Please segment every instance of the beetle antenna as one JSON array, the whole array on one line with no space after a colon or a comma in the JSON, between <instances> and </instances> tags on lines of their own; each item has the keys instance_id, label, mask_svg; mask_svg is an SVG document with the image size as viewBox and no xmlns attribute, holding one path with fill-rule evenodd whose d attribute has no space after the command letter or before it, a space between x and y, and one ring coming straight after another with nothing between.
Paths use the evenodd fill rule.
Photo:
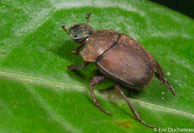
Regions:
<instances>
[{"instance_id":1,"label":"beetle antenna","mask_svg":"<svg viewBox=\"0 0 194 133\"><path fill-rule=\"evenodd\" d=\"M69 31L67 29L65 25L62 25L62 29L66 31L65 32L69 35Z\"/></svg>"},{"instance_id":2,"label":"beetle antenna","mask_svg":"<svg viewBox=\"0 0 194 133\"><path fill-rule=\"evenodd\" d=\"M87 24L88 24L91 14L91 12L87 13L86 20L87 18Z\"/></svg>"}]
</instances>

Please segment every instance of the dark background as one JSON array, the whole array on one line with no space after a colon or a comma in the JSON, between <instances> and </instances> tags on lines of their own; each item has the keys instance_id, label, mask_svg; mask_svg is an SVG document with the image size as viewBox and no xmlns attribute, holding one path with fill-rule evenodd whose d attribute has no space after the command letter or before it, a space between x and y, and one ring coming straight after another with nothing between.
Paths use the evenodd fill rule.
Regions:
<instances>
[{"instance_id":1,"label":"dark background","mask_svg":"<svg viewBox=\"0 0 194 133\"><path fill-rule=\"evenodd\" d=\"M171 9L176 10L176 11L186 15L187 16L193 19L194 19L194 0L149 0L155 3L157 3L161 5L165 6Z\"/></svg>"}]
</instances>

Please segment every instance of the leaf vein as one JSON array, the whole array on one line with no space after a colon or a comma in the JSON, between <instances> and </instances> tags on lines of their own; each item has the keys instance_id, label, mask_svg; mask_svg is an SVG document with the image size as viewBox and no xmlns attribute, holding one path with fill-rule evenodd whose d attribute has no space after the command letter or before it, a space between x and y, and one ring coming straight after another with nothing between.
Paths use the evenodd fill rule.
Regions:
<instances>
[{"instance_id":1,"label":"leaf vein","mask_svg":"<svg viewBox=\"0 0 194 133\"><path fill-rule=\"evenodd\" d=\"M80 86L67 83L65 83L61 81L57 80L53 80L43 77L38 77L32 76L28 74L12 72L7 71L3 70L0 70L0 77L3 78L7 78L17 80L24 82L28 82L34 84L38 84L51 86L55 88L55 89L59 89L69 91L73 91L84 92L85 88L84 86ZM129 98L133 103L137 103L141 106L145 108L149 108L150 109L159 111L168 113L172 113L177 114L177 115L186 117L192 120L194 120L194 114L187 112L175 109L169 108L170 107L165 107L155 104L147 102L140 100ZM97 95L102 98L107 99L105 95L101 94L98 92L96 92Z\"/></svg>"}]
</instances>

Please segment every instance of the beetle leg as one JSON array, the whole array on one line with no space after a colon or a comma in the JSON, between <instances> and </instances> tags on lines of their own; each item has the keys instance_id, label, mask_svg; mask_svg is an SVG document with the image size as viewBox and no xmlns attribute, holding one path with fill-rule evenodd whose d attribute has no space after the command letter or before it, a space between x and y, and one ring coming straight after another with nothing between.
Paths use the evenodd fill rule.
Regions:
<instances>
[{"instance_id":1,"label":"beetle leg","mask_svg":"<svg viewBox=\"0 0 194 133\"><path fill-rule=\"evenodd\" d=\"M110 113L103 108L101 106L98 102L96 98L93 90L93 86L97 85L106 79L104 76L94 76L91 81L90 84L90 90L92 97L94 103L100 110L109 115L112 115Z\"/></svg>"},{"instance_id":2,"label":"beetle leg","mask_svg":"<svg viewBox=\"0 0 194 133\"><path fill-rule=\"evenodd\" d=\"M168 82L163 73L162 69L158 63L157 61L156 64L156 68L158 72L156 75L160 81L160 82L164 84L169 88L170 88L171 91L174 96L175 96L175 91L171 84Z\"/></svg>"},{"instance_id":3,"label":"beetle leg","mask_svg":"<svg viewBox=\"0 0 194 133\"><path fill-rule=\"evenodd\" d=\"M150 125L144 122L140 117L132 105L128 100L124 93L121 89L119 85L115 85L115 88L118 92L125 100L130 108L132 112L138 121L142 123L144 125L151 128L157 128L155 127Z\"/></svg>"},{"instance_id":4,"label":"beetle leg","mask_svg":"<svg viewBox=\"0 0 194 133\"><path fill-rule=\"evenodd\" d=\"M75 65L68 66L69 69L71 70L80 69L84 68L90 64L90 62L83 62L83 64L79 66L75 66Z\"/></svg>"},{"instance_id":5,"label":"beetle leg","mask_svg":"<svg viewBox=\"0 0 194 133\"><path fill-rule=\"evenodd\" d=\"M80 43L80 47L79 45L74 51L71 52L74 54L79 54L80 50L85 44L83 43L81 45Z\"/></svg>"}]
</instances>

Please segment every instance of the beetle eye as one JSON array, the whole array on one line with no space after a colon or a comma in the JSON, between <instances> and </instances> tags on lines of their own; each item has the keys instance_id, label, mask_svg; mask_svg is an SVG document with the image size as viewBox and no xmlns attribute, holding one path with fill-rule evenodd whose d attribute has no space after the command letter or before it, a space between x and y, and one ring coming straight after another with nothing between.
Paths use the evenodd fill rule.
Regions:
<instances>
[{"instance_id":1,"label":"beetle eye","mask_svg":"<svg viewBox=\"0 0 194 133\"><path fill-rule=\"evenodd\" d=\"M78 37L76 34L74 37Z\"/></svg>"}]
</instances>

